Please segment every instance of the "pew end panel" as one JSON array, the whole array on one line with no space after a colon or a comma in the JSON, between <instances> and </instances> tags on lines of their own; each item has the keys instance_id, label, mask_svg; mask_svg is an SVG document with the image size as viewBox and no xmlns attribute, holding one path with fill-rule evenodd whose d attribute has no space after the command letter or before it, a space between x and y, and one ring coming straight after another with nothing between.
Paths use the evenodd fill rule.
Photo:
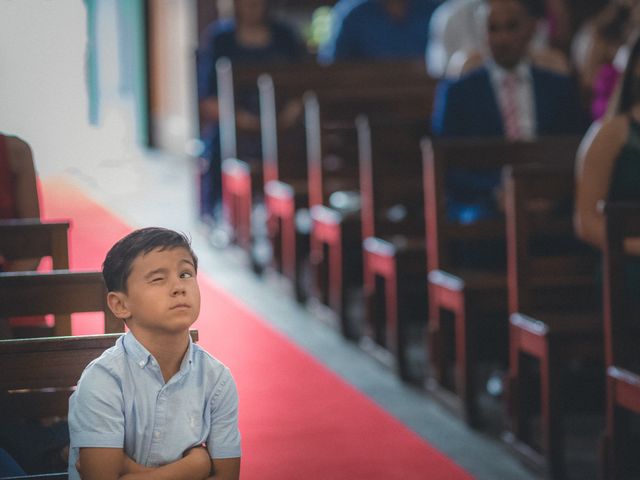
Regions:
<instances>
[{"instance_id":1,"label":"pew end panel","mask_svg":"<svg viewBox=\"0 0 640 480\"><path fill-rule=\"evenodd\" d=\"M422 179L419 142L426 128L422 121L393 121L374 119L370 121L368 116L361 115L356 120L358 142L363 252L364 334L371 339L370 343L391 353L400 376L406 381L420 383L424 375L424 363L416 353L423 350L422 339L426 314L426 273Z\"/></svg>"},{"instance_id":2,"label":"pew end panel","mask_svg":"<svg viewBox=\"0 0 640 480\"><path fill-rule=\"evenodd\" d=\"M577 361L588 366L595 380L585 396L594 399L601 398L603 373L602 368L602 323L598 304L597 273L598 253L576 238L573 228L574 171L571 165L528 164L510 166L505 171L505 198L507 217L508 282L510 317L510 358L507 399L511 429L505 437L516 452L528 456L527 460L557 479L566 474L563 421L565 410L577 410L575 399L580 396L567 390L563 376L570 372L570 365ZM531 425L535 415L531 396L537 382L528 371L531 358L539 365L540 417L540 441L533 436Z\"/></svg>"},{"instance_id":3,"label":"pew end panel","mask_svg":"<svg viewBox=\"0 0 640 480\"><path fill-rule=\"evenodd\" d=\"M106 289L101 272L73 272L66 270L58 270L46 273L30 272L13 272L0 275L0 317L12 317L53 314L58 315L62 314L69 319L72 313L85 312L103 312L105 319L105 333L124 332L124 323L115 317L107 305L106 300ZM71 335L71 326L70 322L56 323L54 330L55 335Z\"/></svg>"}]
</instances>

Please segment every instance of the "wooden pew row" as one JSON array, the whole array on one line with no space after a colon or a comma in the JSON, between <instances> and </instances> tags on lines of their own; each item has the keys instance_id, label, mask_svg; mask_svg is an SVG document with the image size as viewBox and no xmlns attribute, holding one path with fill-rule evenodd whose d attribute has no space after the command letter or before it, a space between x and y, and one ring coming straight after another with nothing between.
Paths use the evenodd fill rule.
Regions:
<instances>
[{"instance_id":1,"label":"wooden pew row","mask_svg":"<svg viewBox=\"0 0 640 480\"><path fill-rule=\"evenodd\" d=\"M362 287L362 234L359 210L357 206L360 186L357 145L357 138L352 115L359 111L375 121L382 119L390 123L399 122L423 125L427 130L435 84L424 76L421 89L402 91L408 101L398 103L398 91L389 89L384 96L379 92L368 103L364 102L356 108L343 108L349 100L313 92L305 95L305 108L309 178L309 199L312 222L310 263L312 272L311 279L315 284L312 294L327 304L336 315L348 336L353 336L349 326L358 320L348 317L350 311L344 300L350 294L346 289L356 290ZM343 207L335 199L350 198L354 208L350 205Z\"/></svg>"},{"instance_id":2,"label":"wooden pew row","mask_svg":"<svg viewBox=\"0 0 640 480\"><path fill-rule=\"evenodd\" d=\"M426 324L426 260L420 140L426 132L426 124L421 121L370 121L365 115L357 118L362 233L364 297L365 303L364 336L391 354L401 378L414 382L423 380L424 361L415 361L416 355L408 352L423 350L422 341Z\"/></svg>"},{"instance_id":3,"label":"wooden pew row","mask_svg":"<svg viewBox=\"0 0 640 480\"><path fill-rule=\"evenodd\" d=\"M296 270L290 266L297 263L291 258L302 257L291 245L300 245L302 249L308 242L297 240L295 244L290 239L296 237L290 231L294 223L291 219L291 211L306 203L306 162L300 160L300 156L305 154L305 139L299 132L301 123L291 129L278 128L280 118L274 111L288 100L294 98L300 99L306 90L327 91L329 95L349 101L354 105L367 101L395 85L396 92L405 86L415 91L424 87L425 81L435 85L426 75L423 63L414 61L400 61L394 62L353 64L349 63L322 66L311 64L236 68L232 82L236 91L254 87L259 74L268 74L269 80L262 81L264 85L272 84L273 88L261 92L261 124L263 149L265 190L272 201L267 200L267 207L274 207L267 213L273 221L269 222L271 236L286 254L282 261L284 268L278 263L280 252L276 252L276 269L287 272L287 277L293 279ZM237 158L224 164L225 195L236 214L231 215L242 224L240 230L250 233L250 190L253 196L262 194L259 190L260 184L251 180L251 168ZM251 242L250 235L240 242L248 246ZM287 234L281 235L278 227L282 223ZM271 105L272 110L264 112L263 105ZM352 115L351 120L360 112L357 108ZM233 123L227 120L227 128L233 128ZM296 208L291 207L291 203L297 203ZM228 134L222 138L234 138ZM227 186L233 191L227 192Z\"/></svg>"},{"instance_id":4,"label":"wooden pew row","mask_svg":"<svg viewBox=\"0 0 640 480\"><path fill-rule=\"evenodd\" d=\"M606 401L605 430L602 440L602 478L608 480L640 477L640 462L637 455L640 440L637 436L633 437L631 428L633 415L640 416L640 354L638 348L638 341L640 334L638 323L640 308L637 279L640 268L640 260L625 254L625 238L640 237L640 204L624 203L607 203L603 208L606 219L606 236L604 253L604 340L606 376ZM636 284L629 280L634 278L635 272Z\"/></svg>"},{"instance_id":5,"label":"wooden pew row","mask_svg":"<svg viewBox=\"0 0 640 480\"><path fill-rule=\"evenodd\" d=\"M447 171L454 168L481 172L498 169L509 164L522 164L534 162L565 164L572 164L580 137L555 137L529 142L509 142L493 139L466 139L433 142L426 138L422 144L427 257L429 311L428 330L428 349L433 375L427 386L433 396L465 419L469 425L478 426L480 422L474 381L478 358L478 332L490 331L488 338L496 339L496 344L484 349L496 360L506 365L507 353L507 286L506 273L503 266L495 265L484 268L469 268L460 262L459 252L465 253L468 247L484 243L494 249L490 252L499 264L505 242L505 225L503 217L489 218L462 224L447 217L445 182ZM496 338L500 334L505 338L502 342ZM453 370L449 367L453 358Z\"/></svg>"},{"instance_id":6,"label":"wooden pew row","mask_svg":"<svg viewBox=\"0 0 640 480\"><path fill-rule=\"evenodd\" d=\"M70 320L70 314L78 312L104 312L105 320L105 333L122 332L124 328L123 322L115 317L106 304L106 289L101 272L97 271L83 272L73 272L66 270L57 270L44 273L34 272L13 272L0 275L0 317L13 317L52 314L56 315L65 314ZM56 322L54 333L58 335L69 335L71 331L71 326L70 322L62 324Z\"/></svg>"},{"instance_id":7,"label":"wooden pew row","mask_svg":"<svg viewBox=\"0 0 640 480\"><path fill-rule=\"evenodd\" d=\"M13 418L44 419L52 417L66 418L68 411L68 400L85 367L107 349L113 346L122 333L112 333L100 335L51 337L31 339L0 340L0 363L3 367L3 373L0 377L0 418ZM51 474L24 476L18 478L49 479L67 479L67 473L51 473ZM192 329L191 336L194 341L198 341L198 332ZM79 302L75 309L81 310L85 308Z\"/></svg>"},{"instance_id":8,"label":"wooden pew row","mask_svg":"<svg viewBox=\"0 0 640 480\"><path fill-rule=\"evenodd\" d=\"M348 65L337 65L329 80L320 76L318 81L304 83L306 140L291 135L275 140L275 130L263 124L265 145L303 145L306 141L307 175L304 179L299 156L306 149L269 156L277 159L280 176L277 182L271 181L265 186L269 218L278 220L268 225L283 226L281 230L272 231L270 235L275 245L282 244L282 263L288 266L287 271L300 272L300 263L306 256L299 249L309 249L308 232L304 228L309 222L298 222L298 231L294 231L293 216L310 209L316 213L313 225L319 227L315 232L330 240L324 242L315 237L312 258L312 280L328 276L321 273L328 265L323 265L325 245L338 244L338 238L343 238L335 229L337 214L333 211L327 211L318 205L327 205L327 191L357 190L357 165L353 121L357 115L364 112L376 116L413 117L419 116L426 123L436 83L427 77L420 61ZM290 98L299 94L300 84L292 81L295 77L290 76L272 81L279 98ZM332 305L334 312L342 312L338 283L329 301L325 283L312 292L312 296ZM335 258L341 256L335 252L327 263L340 264ZM359 244L359 229L355 225L351 230ZM340 282L341 275L331 275L336 282ZM351 161L337 165L346 157L351 157ZM351 269L355 272L361 272L357 263ZM324 140L325 132L331 138L327 144ZM333 171L331 181L324 176ZM321 67L320 72L327 74L326 67ZM280 242L278 238L288 238L287 242ZM400 97L397 90L402 90L405 95ZM389 69L396 73L390 76ZM346 167L347 174L340 167ZM380 73L383 67L389 68ZM300 281L298 276L293 282ZM290 248L294 244L298 249Z\"/></svg>"},{"instance_id":9,"label":"wooden pew row","mask_svg":"<svg viewBox=\"0 0 640 480\"><path fill-rule=\"evenodd\" d=\"M593 407L598 411L602 408L602 401L591 401L596 405L581 405L590 403L583 399L601 399L603 395L602 321L598 299L600 295L597 279L598 253L575 236L573 227L574 170L571 164L559 165L528 164L508 167L505 172L505 202L506 206L508 291L510 316L509 347L510 356L507 395L510 429L504 438L520 457L555 479L566 476L564 421L567 412ZM591 380L590 385L581 385L579 392L570 390L568 379L572 373L570 365L587 365ZM533 406L540 403L540 440L533 434L533 421L537 416ZM531 359L538 363L539 379L532 376ZM539 391L539 401L533 396Z\"/></svg>"}]
</instances>

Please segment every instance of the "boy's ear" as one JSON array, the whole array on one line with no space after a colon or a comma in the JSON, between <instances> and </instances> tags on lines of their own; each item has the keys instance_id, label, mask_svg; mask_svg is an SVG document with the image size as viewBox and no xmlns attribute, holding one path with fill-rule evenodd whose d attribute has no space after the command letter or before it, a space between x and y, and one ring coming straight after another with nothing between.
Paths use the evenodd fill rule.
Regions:
<instances>
[{"instance_id":1,"label":"boy's ear","mask_svg":"<svg viewBox=\"0 0 640 480\"><path fill-rule=\"evenodd\" d=\"M126 294L122 292L116 292L112 291L107 294L107 303L110 309L115 316L120 319L125 320L129 319L132 316L127 306L126 298Z\"/></svg>"}]
</instances>

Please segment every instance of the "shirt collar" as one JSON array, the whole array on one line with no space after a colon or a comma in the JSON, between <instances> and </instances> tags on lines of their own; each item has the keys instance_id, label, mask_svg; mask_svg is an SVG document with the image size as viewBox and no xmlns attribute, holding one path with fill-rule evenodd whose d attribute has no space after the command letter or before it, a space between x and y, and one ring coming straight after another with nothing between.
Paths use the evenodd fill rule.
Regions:
<instances>
[{"instance_id":1,"label":"shirt collar","mask_svg":"<svg viewBox=\"0 0 640 480\"><path fill-rule=\"evenodd\" d=\"M488 59L486 63L489 72L493 80L497 82L497 84L501 84L502 79L509 74L515 74L519 80L531 80L531 65L529 61L525 59L521 61L512 69L508 70L498 64L492 59Z\"/></svg>"},{"instance_id":2,"label":"shirt collar","mask_svg":"<svg viewBox=\"0 0 640 480\"><path fill-rule=\"evenodd\" d=\"M125 350L135 364L141 368L145 368L153 358L152 354L137 340L131 331L128 331L124 336L122 341ZM181 372L192 364L194 359L194 350L191 335L189 335L189 345L187 351L184 356L181 364L180 371Z\"/></svg>"}]
</instances>

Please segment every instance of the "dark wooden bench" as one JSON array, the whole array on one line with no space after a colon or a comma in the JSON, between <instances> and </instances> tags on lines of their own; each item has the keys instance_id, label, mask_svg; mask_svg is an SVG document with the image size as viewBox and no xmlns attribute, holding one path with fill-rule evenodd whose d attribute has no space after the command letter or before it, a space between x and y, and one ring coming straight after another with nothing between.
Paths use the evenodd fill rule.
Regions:
<instances>
[{"instance_id":1,"label":"dark wooden bench","mask_svg":"<svg viewBox=\"0 0 640 480\"><path fill-rule=\"evenodd\" d=\"M69 269L69 262L67 234L69 227L69 222L65 221L51 222L43 222L37 219L13 219L9 220L0 220L0 254L8 260L16 260L30 258L52 257L52 269Z\"/></svg>"},{"instance_id":2,"label":"dark wooden bench","mask_svg":"<svg viewBox=\"0 0 640 480\"><path fill-rule=\"evenodd\" d=\"M309 230L300 225L296 226L296 213L308 208L307 168L305 135L302 117L302 99L307 82L292 83L279 71L278 74L266 73L260 76L258 83L260 98L260 105L263 157L264 195L267 232L272 251L271 266L288 280L293 288L298 301L303 302L306 298L306 290L303 286L302 275L302 266L309 253ZM287 105L295 104L300 109L298 118L283 126L278 114Z\"/></svg>"},{"instance_id":3,"label":"dark wooden bench","mask_svg":"<svg viewBox=\"0 0 640 480\"><path fill-rule=\"evenodd\" d=\"M571 165L549 165L531 164L508 167L505 172L505 202L506 206L508 291L510 319L509 342L510 359L507 389L507 403L509 407L510 432L503 437L520 456L553 478L563 478L566 473L564 449L565 438L563 426L566 412L584 408L576 398L601 398L603 393L602 323L598 299L600 295L597 279L598 253L575 237L573 226L574 170ZM590 386L581 386L579 394L568 387L572 364L587 365L592 378ZM533 421L536 416L535 403L540 407L540 440L533 433ZM534 377L531 359L538 365L539 379ZM601 408L602 402L594 402L596 409Z\"/></svg>"},{"instance_id":4,"label":"dark wooden bench","mask_svg":"<svg viewBox=\"0 0 640 480\"><path fill-rule=\"evenodd\" d=\"M285 129L278 127L276 106L291 98L301 98L304 92L310 92L306 98L312 102L319 99L323 106L322 118L329 118L351 132L343 134L354 140L353 120L361 112L374 111L381 115L416 115L417 110L426 123L435 82L427 77L422 62L407 60L369 63L340 63L329 66L292 66L290 72L281 71L269 73L261 84L261 115L265 105L262 128L265 193L270 238L274 247L274 265L294 283L298 300L305 300L301 271L309 249L308 208L321 202L323 184L316 167L321 166L322 147L316 142L315 112L305 114L306 134L297 127ZM330 127L332 139L340 144L341 129L335 123ZM301 154L309 158L309 164L300 161ZM408 94L398 96L398 88ZM339 149L335 144L331 154ZM295 222L296 214L301 221Z\"/></svg>"},{"instance_id":5,"label":"dark wooden bench","mask_svg":"<svg viewBox=\"0 0 640 480\"><path fill-rule=\"evenodd\" d=\"M469 425L480 426L474 382L478 359L478 333L493 332L484 336L491 339L491 345L482 345L494 361L506 364L507 352L507 284L504 263L505 226L503 215L460 224L447 216L445 178L449 169L465 169L478 172L501 169L504 165L536 162L572 164L580 137L557 137L528 142L506 142L500 139L459 139L433 142L427 138L422 142L429 306L428 335L428 350L433 376L426 384L433 396L466 420ZM471 269L460 262L459 253L482 243L496 260L496 265ZM453 380L451 376L451 358L453 362ZM497 335L502 335L504 340L500 341Z\"/></svg>"},{"instance_id":6,"label":"dark wooden bench","mask_svg":"<svg viewBox=\"0 0 640 480\"><path fill-rule=\"evenodd\" d=\"M428 126L422 121L370 121L365 115L357 118L360 171L361 217L363 245L363 275L365 307L364 334L376 344L392 354L401 377L406 380L414 381L422 379L424 362L414 362L408 351L417 349L415 343L419 341L418 351L422 350L422 340L426 323L426 260L420 139L424 136Z\"/></svg>"},{"instance_id":7,"label":"dark wooden bench","mask_svg":"<svg viewBox=\"0 0 640 480\"><path fill-rule=\"evenodd\" d=\"M68 221L44 222L38 219L9 219L0 221L0 253L9 261L50 257L53 269L69 269L68 239L68 230L70 225ZM15 327L13 333L18 336L46 336L51 334L50 329L43 327ZM59 326L57 335L67 335L71 332L64 329L70 325L70 317L66 315L57 315L54 320Z\"/></svg>"},{"instance_id":8,"label":"dark wooden bench","mask_svg":"<svg viewBox=\"0 0 640 480\"><path fill-rule=\"evenodd\" d=\"M85 367L107 349L113 346L122 333L112 333L87 336L70 336L7 340L0 341L0 364L3 370L0 376L0 418L44 419L53 417L66 418L68 411L68 400ZM66 473L54 473L20 478L66 479ZM194 329L191 334L193 340L198 341L198 332Z\"/></svg>"},{"instance_id":9,"label":"dark wooden bench","mask_svg":"<svg viewBox=\"0 0 640 480\"><path fill-rule=\"evenodd\" d=\"M124 331L124 323L113 315L106 302L106 289L101 272L97 271L85 272L73 272L66 270L58 270L50 272L13 272L0 275L0 317L14 317L52 314L56 315L63 314L69 318L70 314L80 312L104 312L105 320L105 333L120 332ZM54 335L69 335L71 331L71 324L55 322Z\"/></svg>"},{"instance_id":10,"label":"dark wooden bench","mask_svg":"<svg viewBox=\"0 0 640 480\"><path fill-rule=\"evenodd\" d=\"M640 261L625 254L625 238L640 237L640 204L622 203L608 203L603 207L606 220L606 239L604 251L604 321L606 380L606 428L602 440L602 478L609 480L625 478L638 478L640 474L640 464L637 454L640 442L637 436L633 438L630 431L630 419L640 413L640 351L637 346L640 333L638 326L640 307L638 299L637 285L630 285L628 267L630 261L636 261L635 269L640 268Z\"/></svg>"},{"instance_id":11,"label":"dark wooden bench","mask_svg":"<svg viewBox=\"0 0 640 480\"><path fill-rule=\"evenodd\" d=\"M358 320L350 315L346 299L362 287L362 236L359 207L359 175L357 141L354 120L357 113L367 114L371 119L386 119L405 122L416 121L428 125L435 83L424 74L405 83L399 78L394 88L391 78L384 86L368 86L364 80L361 88L342 97L334 91L309 92L305 97L305 110L307 134L307 150L309 162L309 199L312 222L310 262L312 273L311 277L313 284L312 295L327 305L337 316L344 332L348 336L358 335L353 326Z\"/></svg>"}]
</instances>

